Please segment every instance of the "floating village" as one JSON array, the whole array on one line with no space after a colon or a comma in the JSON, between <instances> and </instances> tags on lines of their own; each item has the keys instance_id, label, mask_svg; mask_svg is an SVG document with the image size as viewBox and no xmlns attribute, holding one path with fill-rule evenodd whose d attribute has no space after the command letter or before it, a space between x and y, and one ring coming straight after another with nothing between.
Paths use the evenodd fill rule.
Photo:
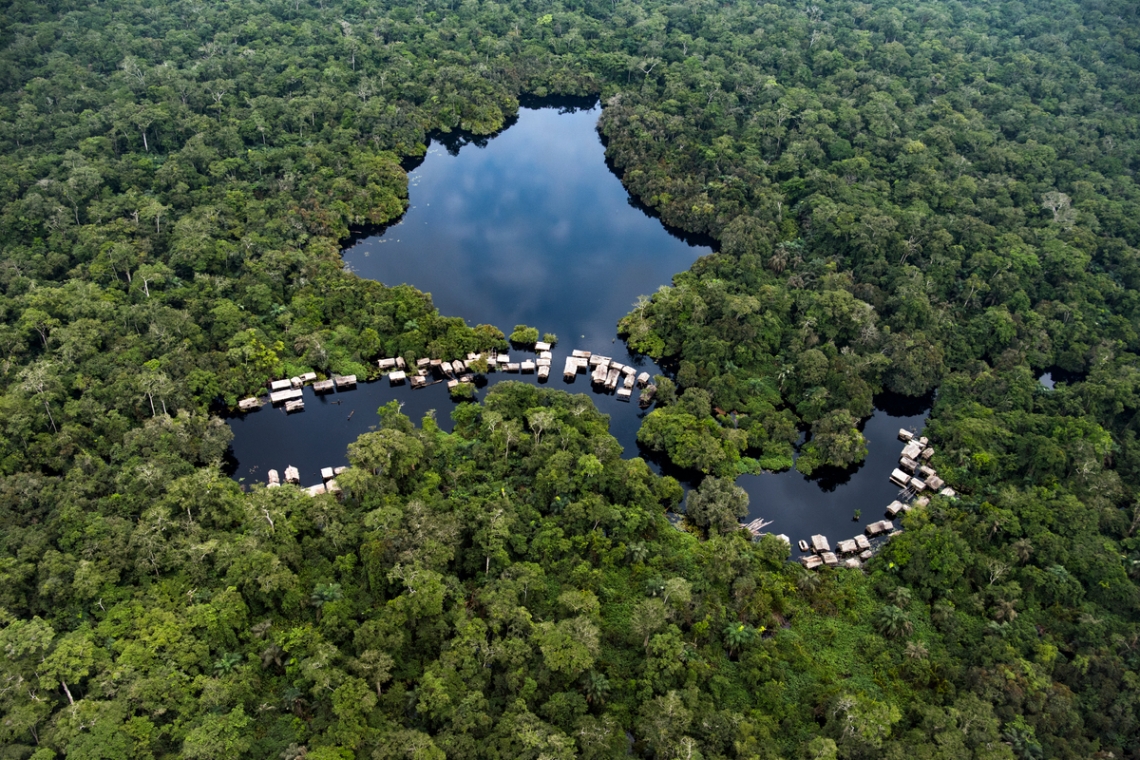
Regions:
<instances>
[{"instance_id":1,"label":"floating village","mask_svg":"<svg viewBox=\"0 0 1140 760\"><path fill-rule=\"evenodd\" d=\"M800 562L805 568L836 567L859 569L890 538L902 531L893 522L902 514L929 504L931 493L954 498L956 494L929 464L934 452L927 439L908 429L899 429L898 437L904 444L896 467L888 477L900 490L897 497L885 507L884 518L866 525L862 533L837 542L833 550L826 535L817 534L797 541ZM547 382L554 359L551 343L534 343L535 358L516 360L507 352L469 353L462 359L421 358L410 362L401 357L379 359L376 365L392 386L409 385L414 391L445 382L449 389L475 381L478 373L472 367L487 371L536 375L539 382ZM589 373L594 392L614 394L618 400L630 402L637 389L639 407L646 410L653 402L657 389L649 373L598 354L576 349L564 358L563 381L573 382L579 374ZM317 395L356 389L356 375L337 375L320 381L317 374L312 372L270 382L267 396L243 398L237 406L244 413L261 408L266 402L290 414L304 411L304 389L308 384ZM310 496L341 491L336 479L347 467L323 467L320 483L301 487ZM287 483L301 486L299 468L289 464L284 470L284 477L274 468L267 472L267 485L271 488ZM757 519L741 526L757 538L766 535L767 520ZM792 539L783 533L775 536L792 547Z\"/></svg>"}]
</instances>

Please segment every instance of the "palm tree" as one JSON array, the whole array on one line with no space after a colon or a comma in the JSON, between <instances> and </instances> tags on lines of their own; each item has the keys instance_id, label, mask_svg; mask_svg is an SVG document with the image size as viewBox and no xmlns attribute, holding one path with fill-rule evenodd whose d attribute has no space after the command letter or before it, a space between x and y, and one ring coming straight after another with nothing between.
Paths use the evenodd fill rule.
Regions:
<instances>
[{"instance_id":1,"label":"palm tree","mask_svg":"<svg viewBox=\"0 0 1140 760\"><path fill-rule=\"evenodd\" d=\"M752 640L756 632L752 627L742 623L732 623L727 626L724 631L725 640L729 647L730 654L740 649Z\"/></svg>"},{"instance_id":2,"label":"palm tree","mask_svg":"<svg viewBox=\"0 0 1140 760\"><path fill-rule=\"evenodd\" d=\"M591 670L585 675L584 686L587 702L592 703L600 704L604 703L606 696L611 689L610 681L601 673Z\"/></svg>"},{"instance_id":3,"label":"palm tree","mask_svg":"<svg viewBox=\"0 0 1140 760\"><path fill-rule=\"evenodd\" d=\"M911 591L908 587L900 586L892 591L888 597L894 605L901 609L905 609L910 606L913 596Z\"/></svg>"},{"instance_id":4,"label":"palm tree","mask_svg":"<svg viewBox=\"0 0 1140 760\"><path fill-rule=\"evenodd\" d=\"M909 636L913 630L913 625L909 620L905 612L895 605L886 605L879 612L875 621L875 626L881 635L890 638L898 638Z\"/></svg>"}]
</instances>

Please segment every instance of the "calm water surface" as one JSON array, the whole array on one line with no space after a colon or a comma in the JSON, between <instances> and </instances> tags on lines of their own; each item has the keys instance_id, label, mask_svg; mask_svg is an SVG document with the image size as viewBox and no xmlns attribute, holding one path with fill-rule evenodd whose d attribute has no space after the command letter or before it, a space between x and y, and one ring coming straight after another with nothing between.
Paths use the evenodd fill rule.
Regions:
<instances>
[{"instance_id":1,"label":"calm water surface","mask_svg":"<svg viewBox=\"0 0 1140 760\"><path fill-rule=\"evenodd\" d=\"M595 128L599 109L521 109L516 123L483 144L432 143L425 159L409 176L410 209L399 223L344 250L345 264L360 275L390 284L408 283L430 294L442 314L463 316L469 324L492 323L509 333L515 324L529 324L559 337L548 387L587 393L602 412L610 415L610 429L629 456L641 455L635 437L645 412L608 394L594 394L584 373L568 386L561 377L563 359L573 347L596 351L656 373L661 369L643 358L635 358L615 339L616 324L640 294L652 293L711 249L689 243L635 206L604 160L604 149ZM347 464L346 446L377 423L377 407L395 398L415 422L432 412L441 426L450 431L452 403L443 384L415 391L382 381L322 397L305 388L306 411L291 415L270 407L229 420L235 435L231 451L234 476L246 482L264 482L267 470L299 466L304 485L320 482L320 468ZM864 524L877 519L898 491L887 479L901 448L895 437L899 427L921 428L929 404L905 404L883 397L865 427L870 454L859 468L810 480L794 472L741 477L738 482L751 496L751 516L773 521L768 531L788 534L794 541L822 531L834 542L858 533ZM536 384L534 376L499 373L488 376L491 384L512 379ZM862 520L852 522L853 509L862 509Z\"/></svg>"},{"instance_id":2,"label":"calm water surface","mask_svg":"<svg viewBox=\"0 0 1140 760\"><path fill-rule=\"evenodd\" d=\"M712 249L690 245L667 231L660 222L630 204L630 196L605 163L604 148L595 129L600 109L565 112L547 108L538 110L521 109L517 122L483 146L467 145L452 156L442 144L433 143L424 162L409 175L409 209L402 221L381 235L364 239L343 252L347 265L362 276L390 284L408 283L430 294L441 314L463 316L469 324L492 323L508 333L520 322L557 335L564 346L626 356L624 345L615 342L616 325L641 294L651 294Z\"/></svg>"}]
</instances>

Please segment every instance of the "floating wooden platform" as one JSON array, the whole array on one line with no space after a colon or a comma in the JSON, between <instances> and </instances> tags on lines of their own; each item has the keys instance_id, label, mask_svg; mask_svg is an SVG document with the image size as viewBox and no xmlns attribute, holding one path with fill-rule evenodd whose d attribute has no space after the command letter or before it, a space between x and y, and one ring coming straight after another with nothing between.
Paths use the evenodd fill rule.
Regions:
<instances>
[{"instance_id":1,"label":"floating wooden platform","mask_svg":"<svg viewBox=\"0 0 1140 760\"><path fill-rule=\"evenodd\" d=\"M332 393L334 389L334 382L330 379L316 382L312 386L315 393L320 394Z\"/></svg>"},{"instance_id":2,"label":"floating wooden platform","mask_svg":"<svg viewBox=\"0 0 1140 760\"><path fill-rule=\"evenodd\" d=\"M255 396L239 400L238 406L241 411L249 411L260 408L262 404L261 400Z\"/></svg>"},{"instance_id":3,"label":"floating wooden platform","mask_svg":"<svg viewBox=\"0 0 1140 760\"><path fill-rule=\"evenodd\" d=\"M285 409L286 413L298 412L304 410L304 402L301 398L296 400L288 401L285 404Z\"/></svg>"},{"instance_id":4,"label":"floating wooden platform","mask_svg":"<svg viewBox=\"0 0 1140 760\"><path fill-rule=\"evenodd\" d=\"M272 381L269 386L271 391L279 391L293 388L290 378L281 380Z\"/></svg>"},{"instance_id":5,"label":"floating wooden platform","mask_svg":"<svg viewBox=\"0 0 1140 760\"><path fill-rule=\"evenodd\" d=\"M354 375L334 376L333 380L338 390L342 390L356 387L357 381L357 377Z\"/></svg>"}]
</instances>

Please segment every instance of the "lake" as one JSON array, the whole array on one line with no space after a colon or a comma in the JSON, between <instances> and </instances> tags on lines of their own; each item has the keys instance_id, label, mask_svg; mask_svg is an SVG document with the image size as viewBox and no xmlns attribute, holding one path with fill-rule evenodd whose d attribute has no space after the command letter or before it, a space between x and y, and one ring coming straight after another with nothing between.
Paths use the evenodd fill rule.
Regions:
<instances>
[{"instance_id":1,"label":"lake","mask_svg":"<svg viewBox=\"0 0 1140 760\"><path fill-rule=\"evenodd\" d=\"M645 411L610 394L592 392L587 374L566 385L561 376L563 358L575 347L600 353L656 374L662 369L643 357L633 357L616 338L616 324L641 294L651 294L712 248L670 230L635 204L605 161L604 148L595 127L600 110L592 104L586 107L522 108L516 121L495 137L472 142L457 134L431 142L426 157L409 174L409 208L398 224L356 241L344 250L345 265L357 274L393 285L406 282L430 294L442 314L463 316L469 324L491 323L509 333L515 324L527 324L559 336L548 387L587 393L602 412L610 415L610 430L629 456L642 455L635 438ZM416 391L382 381L322 397L305 388L305 412L290 415L270 407L229 420L235 436L230 452L233 476L246 482L264 482L267 470L299 466L303 485L320 482L320 468L347 464L346 446L377 423L377 407L396 398L415 422L434 410L440 426L449 430L452 402L443 383ZM809 479L796 472L741 477L738 482L751 496L751 516L773 521L768 530L798 539L822 532L834 541L852 536L880 514L898 492L888 479L901 447L895 436L900 426L920 430L930 403L882 396L864 427L870 454L859 467ZM507 379L536 383L535 376L496 372L488 376L489 386ZM853 509L862 509L862 520L852 522Z\"/></svg>"}]
</instances>

